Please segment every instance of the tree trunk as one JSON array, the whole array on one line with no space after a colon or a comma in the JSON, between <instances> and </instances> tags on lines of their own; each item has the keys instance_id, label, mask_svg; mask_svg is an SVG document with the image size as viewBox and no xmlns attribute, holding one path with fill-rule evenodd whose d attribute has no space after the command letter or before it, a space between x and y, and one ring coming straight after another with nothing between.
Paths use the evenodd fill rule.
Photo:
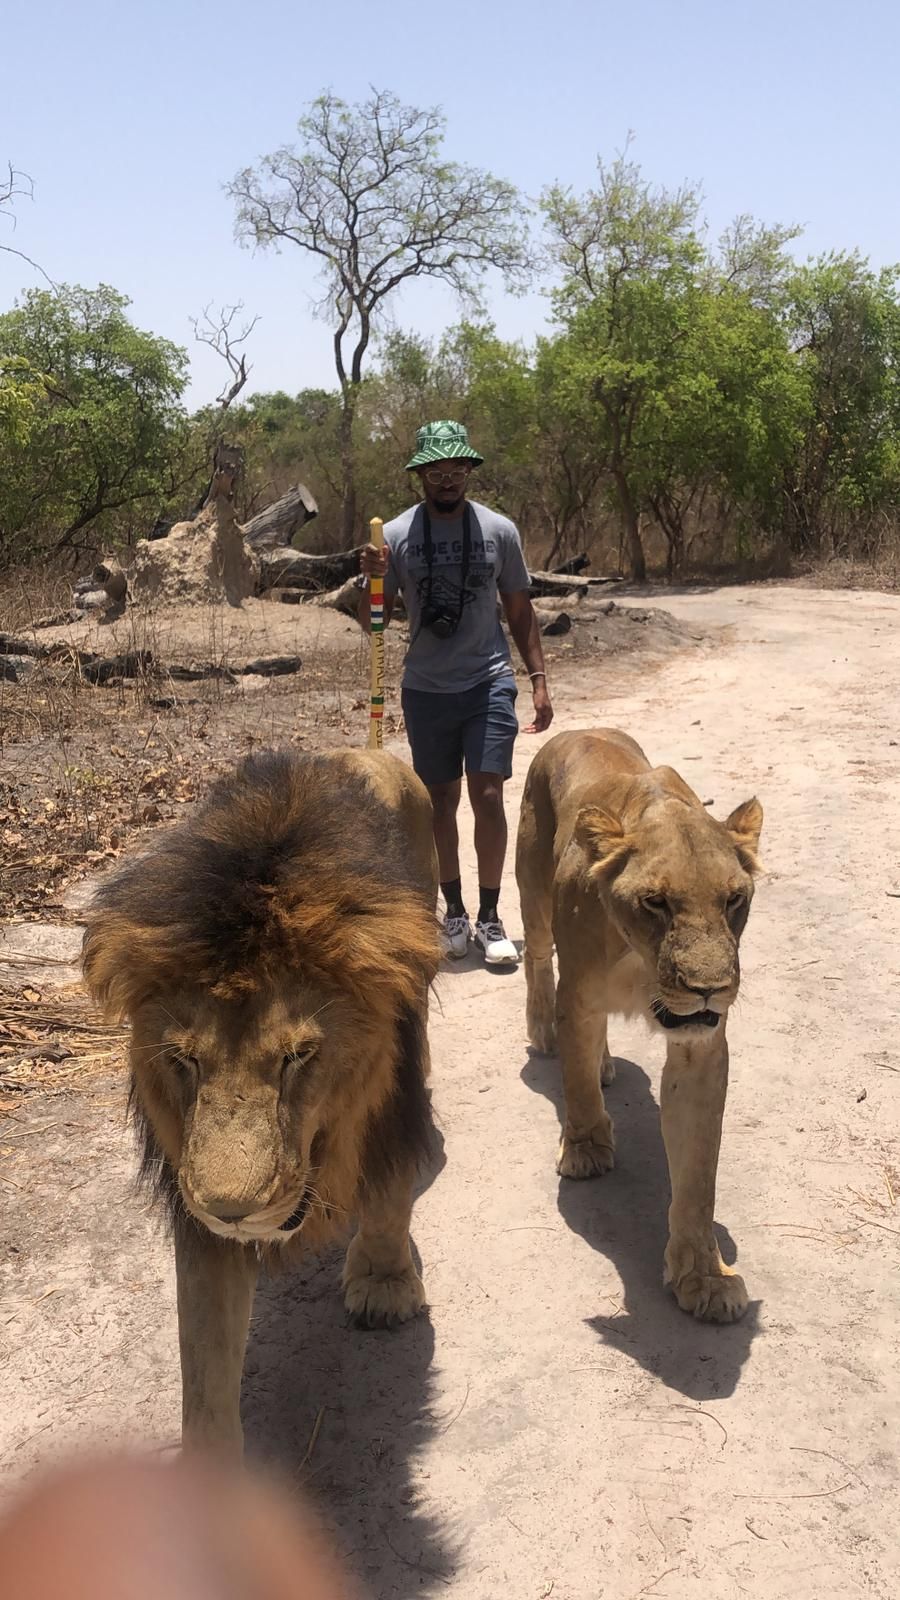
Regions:
<instances>
[{"instance_id":1,"label":"tree trunk","mask_svg":"<svg viewBox=\"0 0 900 1600\"><path fill-rule=\"evenodd\" d=\"M360 549L320 555L312 555L289 548L262 551L259 557L260 570L259 583L260 592L273 588L293 587L312 592L320 592L335 589L359 572Z\"/></svg>"},{"instance_id":2,"label":"tree trunk","mask_svg":"<svg viewBox=\"0 0 900 1600\"><path fill-rule=\"evenodd\" d=\"M355 408L355 398L349 385L345 389L343 397L343 407L340 424L340 444L342 487L342 543L345 549L353 547L356 525L356 506L355 467L353 441L353 428Z\"/></svg>"},{"instance_id":3,"label":"tree trunk","mask_svg":"<svg viewBox=\"0 0 900 1600\"><path fill-rule=\"evenodd\" d=\"M641 537L639 512L635 506L626 474L621 468L613 467L613 475L629 547L631 570L631 576L634 581L642 582L646 581L646 562Z\"/></svg>"},{"instance_id":4,"label":"tree trunk","mask_svg":"<svg viewBox=\"0 0 900 1600\"><path fill-rule=\"evenodd\" d=\"M305 524L317 516L318 510L314 497L303 484L296 484L282 496L244 524L242 530L245 541L255 551L273 550L291 545L294 537Z\"/></svg>"},{"instance_id":5,"label":"tree trunk","mask_svg":"<svg viewBox=\"0 0 900 1600\"><path fill-rule=\"evenodd\" d=\"M254 592L254 570L235 517L235 499L238 481L243 469L243 451L239 446L229 447L220 443L216 449L213 478L204 510L213 512L216 533L214 557L228 604L237 607Z\"/></svg>"}]
</instances>

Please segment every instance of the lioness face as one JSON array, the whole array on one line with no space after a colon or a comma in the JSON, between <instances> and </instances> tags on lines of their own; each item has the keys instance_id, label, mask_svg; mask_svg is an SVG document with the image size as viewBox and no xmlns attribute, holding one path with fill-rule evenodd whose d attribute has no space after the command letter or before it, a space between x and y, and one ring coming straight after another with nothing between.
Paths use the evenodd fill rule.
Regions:
<instances>
[{"instance_id":1,"label":"lioness face","mask_svg":"<svg viewBox=\"0 0 900 1600\"><path fill-rule=\"evenodd\" d=\"M366 1049L366 1018L354 1018L355 1007L344 997L339 1001L297 988L290 1000L261 996L229 1002L187 992L166 997L166 1005L151 1000L134 1020L132 1058L137 1087L158 1138L174 1170L184 1207L214 1234L241 1242L284 1243L296 1235L311 1209L326 1204L317 1184L327 1147L329 1125L352 1116L353 1103L368 1103L358 1084ZM367 1071L377 1069L368 1043Z\"/></svg>"},{"instance_id":2,"label":"lioness face","mask_svg":"<svg viewBox=\"0 0 900 1600\"><path fill-rule=\"evenodd\" d=\"M653 1027L687 1042L711 1036L721 1025L740 985L739 944L752 901L755 852L762 823L762 809L755 799L738 808L724 824L677 800L667 800L649 809L630 834L617 820L592 807L579 816L578 838L592 862L588 873L614 925L637 960L635 968L642 1009Z\"/></svg>"}]
</instances>

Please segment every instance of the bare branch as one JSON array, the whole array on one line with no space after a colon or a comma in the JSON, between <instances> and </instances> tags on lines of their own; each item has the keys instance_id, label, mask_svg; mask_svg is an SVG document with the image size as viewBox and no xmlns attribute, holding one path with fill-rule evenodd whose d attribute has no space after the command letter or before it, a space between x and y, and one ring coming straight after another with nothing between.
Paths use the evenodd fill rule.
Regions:
<instances>
[{"instance_id":1,"label":"bare branch","mask_svg":"<svg viewBox=\"0 0 900 1600\"><path fill-rule=\"evenodd\" d=\"M252 369L247 366L246 354L239 351L239 346L245 343L261 318L257 315L236 329L235 320L244 309L242 301L230 306L224 305L213 315L209 304L203 309L202 318L190 318L196 342L205 344L224 360L231 375L231 383L226 385L216 401L224 414L244 387Z\"/></svg>"},{"instance_id":2,"label":"bare branch","mask_svg":"<svg viewBox=\"0 0 900 1600\"><path fill-rule=\"evenodd\" d=\"M0 216L10 224L14 232L17 225L17 219L14 207L15 200L23 197L33 201L34 195L33 182L29 175L14 168L11 163L7 163L7 176L0 181ZM42 277L55 292L58 286L41 265L35 261L25 252L11 245L0 244L0 252L14 256L23 261Z\"/></svg>"}]
</instances>

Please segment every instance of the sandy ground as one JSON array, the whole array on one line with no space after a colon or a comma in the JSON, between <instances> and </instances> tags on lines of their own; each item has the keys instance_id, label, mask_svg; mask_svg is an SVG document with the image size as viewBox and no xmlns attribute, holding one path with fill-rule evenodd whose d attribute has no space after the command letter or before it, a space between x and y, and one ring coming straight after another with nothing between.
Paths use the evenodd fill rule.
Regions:
<instances>
[{"instance_id":1,"label":"sandy ground","mask_svg":"<svg viewBox=\"0 0 900 1600\"><path fill-rule=\"evenodd\" d=\"M894 1032L900 910L900 720L897 709L899 597L767 587L666 597L666 608L698 627L731 624L726 640L647 670L636 663L573 673L557 695L557 727L616 724L636 735L653 758L674 764L721 816L755 790L766 808L763 878L745 939L743 996L730 1021L732 1075L717 1207L725 1254L737 1254L753 1301L745 1321L728 1329L699 1326L679 1312L660 1286L667 1186L656 1104L662 1045L635 1025L610 1030L620 1073L608 1096L619 1139L617 1171L593 1184L557 1179L558 1065L525 1048L522 974L490 974L471 959L443 975L433 1026L434 1090L445 1156L418 1200L413 1229L429 1292L430 1314L395 1334L360 1335L345 1326L330 1258L260 1294L246 1367L244 1410L249 1449L304 1481L377 1600L454 1591L462 1600L589 1600L886 1597L900 1593L897 1505L900 1054ZM130 1190L132 1147L120 1124L121 1087L104 1081L68 1101L35 1101L0 1131L0 1470L7 1488L32 1464L73 1443L128 1437L166 1445L177 1438L179 1404L173 1278L168 1250ZM513 817L534 741L521 738L510 796ZM511 933L521 933L510 869L504 907Z\"/></svg>"}]
</instances>

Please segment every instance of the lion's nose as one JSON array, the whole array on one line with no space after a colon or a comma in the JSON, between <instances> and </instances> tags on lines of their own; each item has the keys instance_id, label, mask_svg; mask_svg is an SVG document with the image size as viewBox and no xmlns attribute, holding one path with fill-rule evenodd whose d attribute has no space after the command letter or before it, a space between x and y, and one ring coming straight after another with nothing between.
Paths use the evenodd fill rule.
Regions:
<instances>
[{"instance_id":1,"label":"lion's nose","mask_svg":"<svg viewBox=\"0 0 900 1600\"><path fill-rule=\"evenodd\" d=\"M258 1207L255 1202L242 1202L222 1197L214 1197L208 1199L204 1198L201 1202L201 1209L210 1215L222 1221L237 1221L242 1220Z\"/></svg>"},{"instance_id":2,"label":"lion's nose","mask_svg":"<svg viewBox=\"0 0 900 1600\"><path fill-rule=\"evenodd\" d=\"M725 982L714 984L707 983L703 984L689 983L683 977L680 981L683 988L689 993L697 995L706 1005L713 996L721 995L728 992L730 988L730 982Z\"/></svg>"}]
</instances>

